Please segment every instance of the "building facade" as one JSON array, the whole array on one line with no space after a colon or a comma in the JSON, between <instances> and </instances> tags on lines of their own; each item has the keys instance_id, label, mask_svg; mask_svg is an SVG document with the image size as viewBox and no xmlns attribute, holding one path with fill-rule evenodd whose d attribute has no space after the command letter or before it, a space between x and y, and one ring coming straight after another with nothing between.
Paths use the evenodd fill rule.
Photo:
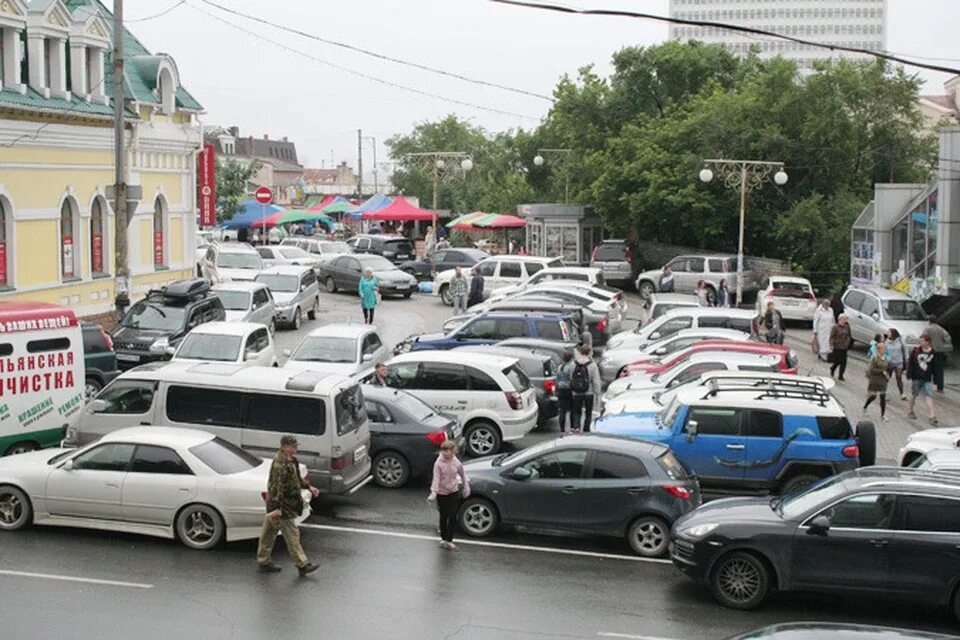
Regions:
<instances>
[{"instance_id":1,"label":"building facade","mask_svg":"<svg viewBox=\"0 0 960 640\"><path fill-rule=\"evenodd\" d=\"M338 195L350 195L356 193L358 185L358 176L344 160L334 169L307 169L304 174L305 188L307 194ZM369 186L374 186L371 182Z\"/></svg>"},{"instance_id":2,"label":"building facade","mask_svg":"<svg viewBox=\"0 0 960 640\"><path fill-rule=\"evenodd\" d=\"M97 0L3 0L0 4L0 26L2 58L0 101L0 301L36 300L69 306L83 317L111 311L117 291L113 203L108 199L108 186L114 182L113 115L110 75L111 15ZM128 205L132 212L127 229L130 280L120 282L134 301L148 290L176 279L191 277L195 270L196 155L200 147L200 132L195 120L202 108L180 84L178 68L170 55L149 53L129 32L124 35L127 59L125 87L128 183L143 190L141 199Z\"/></svg>"},{"instance_id":3,"label":"building facade","mask_svg":"<svg viewBox=\"0 0 960 640\"><path fill-rule=\"evenodd\" d=\"M248 163L255 159L261 162L260 168L250 181L250 193L262 186L270 187L274 194L274 203L283 206L289 206L302 202L304 195L304 168L298 161L295 143L284 137L280 139L272 139L266 134L261 139L250 136L241 137L239 127L233 126L228 128L210 127L204 131L204 139L209 144L213 144L218 157L222 159L231 159L244 163Z\"/></svg>"},{"instance_id":4,"label":"building facade","mask_svg":"<svg viewBox=\"0 0 960 640\"><path fill-rule=\"evenodd\" d=\"M921 95L918 104L927 130L934 131L945 125L953 125L960 124L960 76L955 76L944 83L944 93L939 95Z\"/></svg>"},{"instance_id":5,"label":"building facade","mask_svg":"<svg viewBox=\"0 0 960 640\"><path fill-rule=\"evenodd\" d=\"M887 0L670 0L669 16L675 18L735 24L822 43L881 51L887 47ZM695 40L713 44L723 44L733 53L744 55L757 46L761 58L783 57L795 61L802 72L812 70L814 61L839 57L853 58L870 57L857 54L849 54L773 38L752 35L714 27L670 24L670 40Z\"/></svg>"}]
</instances>

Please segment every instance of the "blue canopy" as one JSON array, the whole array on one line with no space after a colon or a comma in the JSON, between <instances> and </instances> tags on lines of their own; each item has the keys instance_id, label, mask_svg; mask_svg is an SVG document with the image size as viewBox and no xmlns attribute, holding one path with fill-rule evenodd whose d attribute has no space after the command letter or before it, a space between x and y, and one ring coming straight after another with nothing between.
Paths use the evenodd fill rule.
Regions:
<instances>
[{"instance_id":1,"label":"blue canopy","mask_svg":"<svg viewBox=\"0 0 960 640\"><path fill-rule=\"evenodd\" d=\"M392 199L378 192L366 201L346 214L349 217L355 219L361 219L364 213L377 211L386 207L392 203Z\"/></svg>"},{"instance_id":2,"label":"blue canopy","mask_svg":"<svg viewBox=\"0 0 960 640\"><path fill-rule=\"evenodd\" d=\"M270 216L280 211L285 211L283 207L274 204L262 205L255 200L251 200L243 201L239 212L220 226L226 229L234 229L247 228L254 224L258 223L265 215Z\"/></svg>"}]
</instances>

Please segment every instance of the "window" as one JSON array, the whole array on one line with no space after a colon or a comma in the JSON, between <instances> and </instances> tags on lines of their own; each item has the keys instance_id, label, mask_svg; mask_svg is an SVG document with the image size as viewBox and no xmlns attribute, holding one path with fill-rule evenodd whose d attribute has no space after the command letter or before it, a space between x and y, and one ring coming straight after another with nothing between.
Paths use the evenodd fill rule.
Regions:
<instances>
[{"instance_id":1,"label":"window","mask_svg":"<svg viewBox=\"0 0 960 640\"><path fill-rule=\"evenodd\" d=\"M269 334L267 328L255 330L248 338L246 348L247 350L259 353L266 349L269 345Z\"/></svg>"},{"instance_id":2,"label":"window","mask_svg":"<svg viewBox=\"0 0 960 640\"><path fill-rule=\"evenodd\" d=\"M452 259L458 259L455 261L459 261L457 255L451 252L439 251L435 251L431 257L432 262L442 262L446 260L448 255L450 255Z\"/></svg>"},{"instance_id":3,"label":"window","mask_svg":"<svg viewBox=\"0 0 960 640\"><path fill-rule=\"evenodd\" d=\"M734 436L740 434L740 421L741 409L732 408L692 407L688 413L687 424L696 420L698 427L696 432L700 435L711 435Z\"/></svg>"},{"instance_id":4,"label":"window","mask_svg":"<svg viewBox=\"0 0 960 640\"><path fill-rule=\"evenodd\" d=\"M685 258L677 258L666 265L665 270L668 266L673 272L684 272L688 271L687 265L689 261Z\"/></svg>"},{"instance_id":5,"label":"window","mask_svg":"<svg viewBox=\"0 0 960 640\"><path fill-rule=\"evenodd\" d=\"M362 353L365 355L374 353L383 347L382 341L376 333L370 333L363 340Z\"/></svg>"},{"instance_id":6,"label":"window","mask_svg":"<svg viewBox=\"0 0 960 640\"><path fill-rule=\"evenodd\" d=\"M228 426L241 427L241 406L242 394L238 391L177 386L171 386L167 392L166 409L168 419L174 422L191 424Z\"/></svg>"},{"instance_id":7,"label":"window","mask_svg":"<svg viewBox=\"0 0 960 640\"><path fill-rule=\"evenodd\" d=\"M204 443L190 448L190 452L213 471L222 475L244 472L258 467L266 463L263 459L256 457L233 444L218 437Z\"/></svg>"},{"instance_id":8,"label":"window","mask_svg":"<svg viewBox=\"0 0 960 640\"><path fill-rule=\"evenodd\" d=\"M619 479L640 478L649 475L641 461L629 456L605 452L596 452L593 465L592 479Z\"/></svg>"},{"instance_id":9,"label":"window","mask_svg":"<svg viewBox=\"0 0 960 640\"><path fill-rule=\"evenodd\" d=\"M269 247L258 247L257 250L261 257L265 259L273 259L273 249Z\"/></svg>"},{"instance_id":10,"label":"window","mask_svg":"<svg viewBox=\"0 0 960 640\"><path fill-rule=\"evenodd\" d=\"M555 320L540 320L535 321L538 337L548 340L562 341L566 341L570 339L569 332L564 336L564 327L563 323Z\"/></svg>"},{"instance_id":11,"label":"window","mask_svg":"<svg viewBox=\"0 0 960 640\"><path fill-rule=\"evenodd\" d=\"M694 273L703 273L705 269L705 260L702 258L690 258L688 261L687 270Z\"/></svg>"},{"instance_id":12,"label":"window","mask_svg":"<svg viewBox=\"0 0 960 640\"><path fill-rule=\"evenodd\" d=\"M254 291L252 296L253 308L257 309L263 306L269 302L269 294L267 289L259 289ZM239 309L246 310L246 304L244 301L244 305ZM244 294L244 300L246 300L246 296Z\"/></svg>"},{"instance_id":13,"label":"window","mask_svg":"<svg viewBox=\"0 0 960 640\"><path fill-rule=\"evenodd\" d=\"M465 326L458 334L466 338L479 339L495 339L497 335L497 322L493 319L485 318L481 318Z\"/></svg>"},{"instance_id":14,"label":"window","mask_svg":"<svg viewBox=\"0 0 960 640\"><path fill-rule=\"evenodd\" d=\"M496 270L497 266L497 262L493 261L487 261L479 264L479 272L481 276L488 277L493 276Z\"/></svg>"},{"instance_id":15,"label":"window","mask_svg":"<svg viewBox=\"0 0 960 640\"><path fill-rule=\"evenodd\" d=\"M404 363L392 364L388 366L387 381L388 385L395 388L417 388L417 379L420 366L417 362L406 362Z\"/></svg>"},{"instance_id":16,"label":"window","mask_svg":"<svg viewBox=\"0 0 960 640\"><path fill-rule=\"evenodd\" d=\"M910 496L899 496L902 513L902 529L908 531L939 532L960 533L960 501L941 497Z\"/></svg>"},{"instance_id":17,"label":"window","mask_svg":"<svg viewBox=\"0 0 960 640\"><path fill-rule=\"evenodd\" d=\"M864 297L864 300L860 308L861 313L865 315L869 316L875 313L879 313L879 306L876 299L872 296L868 295Z\"/></svg>"},{"instance_id":18,"label":"window","mask_svg":"<svg viewBox=\"0 0 960 640\"><path fill-rule=\"evenodd\" d=\"M471 390L476 391L501 391L499 384L487 374L477 369L470 367L465 367L469 381Z\"/></svg>"},{"instance_id":19,"label":"window","mask_svg":"<svg viewBox=\"0 0 960 640\"><path fill-rule=\"evenodd\" d=\"M102 201L98 196L93 202L91 207L90 232L91 269L93 274L104 274L108 272L105 267L104 254L104 226Z\"/></svg>"},{"instance_id":20,"label":"window","mask_svg":"<svg viewBox=\"0 0 960 640\"><path fill-rule=\"evenodd\" d=\"M105 407L95 414L145 414L151 409L157 383L151 381L127 380L116 381L98 394L97 400L105 402Z\"/></svg>"},{"instance_id":21,"label":"window","mask_svg":"<svg viewBox=\"0 0 960 640\"><path fill-rule=\"evenodd\" d=\"M783 434L782 415L774 411L760 410L754 409L749 412L747 424L747 435L754 437L782 438Z\"/></svg>"},{"instance_id":22,"label":"window","mask_svg":"<svg viewBox=\"0 0 960 640\"><path fill-rule=\"evenodd\" d=\"M247 410L243 423L245 427L262 430L305 435L322 435L325 431L326 406L322 399L307 397L252 393L247 395Z\"/></svg>"},{"instance_id":23,"label":"window","mask_svg":"<svg viewBox=\"0 0 960 640\"><path fill-rule=\"evenodd\" d=\"M121 443L111 443L101 445L83 453L76 457L73 462L73 469L78 470L113 471L123 472L127 471L134 449L134 445Z\"/></svg>"},{"instance_id":24,"label":"window","mask_svg":"<svg viewBox=\"0 0 960 640\"><path fill-rule=\"evenodd\" d=\"M367 420L363 402L363 396L359 385L355 385L338 393L334 400L337 434L341 436L359 429Z\"/></svg>"},{"instance_id":25,"label":"window","mask_svg":"<svg viewBox=\"0 0 960 640\"><path fill-rule=\"evenodd\" d=\"M153 243L154 263L155 267L165 265L165 243L164 224L165 220L163 200L159 197L154 201L153 228Z\"/></svg>"},{"instance_id":26,"label":"window","mask_svg":"<svg viewBox=\"0 0 960 640\"><path fill-rule=\"evenodd\" d=\"M863 292L854 290L850 290L842 300L843 303L846 309L858 310L859 311L864 301L865 297Z\"/></svg>"},{"instance_id":27,"label":"window","mask_svg":"<svg viewBox=\"0 0 960 640\"><path fill-rule=\"evenodd\" d=\"M838 503L818 514L829 518L831 528L879 529L890 528L896 497L891 495L879 494L866 494L851 497Z\"/></svg>"},{"instance_id":28,"label":"window","mask_svg":"<svg viewBox=\"0 0 960 640\"><path fill-rule=\"evenodd\" d=\"M524 319L496 319L496 328L494 334L495 339L505 339L515 337L525 337L527 334L527 321Z\"/></svg>"},{"instance_id":29,"label":"window","mask_svg":"<svg viewBox=\"0 0 960 640\"><path fill-rule=\"evenodd\" d=\"M75 228L76 220L76 211L71 198L66 198L61 206L60 221L60 237L61 271L63 279L79 278L79 258L74 246L77 235Z\"/></svg>"},{"instance_id":30,"label":"window","mask_svg":"<svg viewBox=\"0 0 960 640\"><path fill-rule=\"evenodd\" d=\"M540 456L521 465L532 473L532 478L547 479L576 479L582 477L587 452L583 450L566 450Z\"/></svg>"},{"instance_id":31,"label":"window","mask_svg":"<svg viewBox=\"0 0 960 640\"><path fill-rule=\"evenodd\" d=\"M511 384L514 390L521 393L531 388L531 384L529 378L519 365L518 363L506 369L502 372Z\"/></svg>"},{"instance_id":32,"label":"window","mask_svg":"<svg viewBox=\"0 0 960 640\"><path fill-rule=\"evenodd\" d=\"M139 445L136 450L130 471L136 473L174 474L179 475L193 475L192 472L176 452L166 447Z\"/></svg>"},{"instance_id":33,"label":"window","mask_svg":"<svg viewBox=\"0 0 960 640\"><path fill-rule=\"evenodd\" d=\"M424 362L420 374L418 388L428 390L467 390L467 378L461 365L430 362Z\"/></svg>"},{"instance_id":34,"label":"window","mask_svg":"<svg viewBox=\"0 0 960 640\"><path fill-rule=\"evenodd\" d=\"M681 330L687 329L692 326L692 318L688 316L678 317L665 321L654 333L659 333L661 338L674 334Z\"/></svg>"},{"instance_id":35,"label":"window","mask_svg":"<svg viewBox=\"0 0 960 640\"><path fill-rule=\"evenodd\" d=\"M364 405L368 421L380 423L392 423L393 421L392 417L388 410L381 403L373 402L369 400L365 400Z\"/></svg>"},{"instance_id":36,"label":"window","mask_svg":"<svg viewBox=\"0 0 960 640\"><path fill-rule=\"evenodd\" d=\"M698 320L698 327L703 328L721 328L726 327L729 319L726 317L722 317L701 316Z\"/></svg>"},{"instance_id":37,"label":"window","mask_svg":"<svg viewBox=\"0 0 960 640\"><path fill-rule=\"evenodd\" d=\"M544 268L543 264L536 262L527 262L526 265L526 271L528 276L535 274ZM503 275L503 271L501 271L501 275Z\"/></svg>"}]
</instances>

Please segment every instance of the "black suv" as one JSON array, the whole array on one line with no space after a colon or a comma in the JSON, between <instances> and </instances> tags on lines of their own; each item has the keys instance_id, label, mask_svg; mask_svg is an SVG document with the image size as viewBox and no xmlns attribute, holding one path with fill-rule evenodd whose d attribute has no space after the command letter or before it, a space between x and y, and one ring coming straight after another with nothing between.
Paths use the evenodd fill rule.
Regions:
<instances>
[{"instance_id":1,"label":"black suv","mask_svg":"<svg viewBox=\"0 0 960 640\"><path fill-rule=\"evenodd\" d=\"M181 339L194 327L210 321L221 321L226 319L224 307L218 296L210 291L210 284L204 279L174 281L162 289L150 291L145 298L132 306L119 324L113 335L114 345L120 370L125 370L144 363L169 359Z\"/></svg>"},{"instance_id":2,"label":"black suv","mask_svg":"<svg viewBox=\"0 0 960 640\"><path fill-rule=\"evenodd\" d=\"M113 341L100 324L92 323L83 323L81 326L84 350L85 378L85 395L88 402L105 386L121 373L117 366L117 358L113 348Z\"/></svg>"},{"instance_id":3,"label":"black suv","mask_svg":"<svg viewBox=\"0 0 960 640\"><path fill-rule=\"evenodd\" d=\"M415 259L416 254L413 242L404 236L385 234L378 234L374 235L359 235L349 239L346 243L357 253L364 253L380 255L398 265L404 262Z\"/></svg>"},{"instance_id":4,"label":"black suv","mask_svg":"<svg viewBox=\"0 0 960 640\"><path fill-rule=\"evenodd\" d=\"M708 582L715 598L726 607L748 610L759 606L771 590L857 592L945 605L960 619L960 477L952 474L894 468L870 467L846 472L818 483L806 491L783 498L733 498L710 502L678 520L673 527L670 547L673 564L690 577Z\"/></svg>"},{"instance_id":5,"label":"black suv","mask_svg":"<svg viewBox=\"0 0 960 640\"><path fill-rule=\"evenodd\" d=\"M465 275L469 275L471 268L480 261L488 257L488 253L479 249L467 248L436 249L433 254L422 258L403 262L400 266L401 270L415 276L419 281L432 280L437 273L460 266Z\"/></svg>"}]
</instances>

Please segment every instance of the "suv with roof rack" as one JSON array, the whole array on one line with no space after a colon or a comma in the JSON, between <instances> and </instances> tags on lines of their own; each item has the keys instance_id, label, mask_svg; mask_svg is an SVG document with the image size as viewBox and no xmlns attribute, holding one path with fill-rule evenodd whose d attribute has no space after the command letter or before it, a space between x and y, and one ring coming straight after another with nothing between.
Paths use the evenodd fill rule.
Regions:
<instances>
[{"instance_id":1,"label":"suv with roof rack","mask_svg":"<svg viewBox=\"0 0 960 640\"><path fill-rule=\"evenodd\" d=\"M145 298L133 305L120 322L112 337L119 369L124 370L145 363L170 359L181 339L193 328L207 322L226 320L226 313L220 298L211 291L209 283L201 278L173 282L161 289L150 291Z\"/></svg>"},{"instance_id":2,"label":"suv with roof rack","mask_svg":"<svg viewBox=\"0 0 960 640\"><path fill-rule=\"evenodd\" d=\"M729 493L776 493L787 495L800 491L828 476L874 463L876 447L875 427L871 422L861 421L853 428L840 405L820 381L813 379L799 380L792 386L773 384L758 388L747 381L742 385L712 382L705 388L697 386L680 390L662 411L647 413L623 413L600 417L593 428L598 432L663 442L697 475L706 491Z\"/></svg>"}]
</instances>

